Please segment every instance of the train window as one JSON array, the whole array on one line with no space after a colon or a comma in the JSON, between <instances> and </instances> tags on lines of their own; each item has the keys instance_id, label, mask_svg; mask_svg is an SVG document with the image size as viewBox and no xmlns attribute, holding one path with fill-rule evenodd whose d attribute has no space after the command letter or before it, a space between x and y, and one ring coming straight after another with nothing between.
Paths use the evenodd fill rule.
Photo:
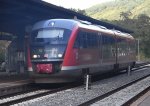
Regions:
<instances>
[{"instance_id":1,"label":"train window","mask_svg":"<svg viewBox=\"0 0 150 106\"><path fill-rule=\"evenodd\" d=\"M102 37L102 44L105 45L107 44L107 36L103 34Z\"/></svg>"},{"instance_id":2,"label":"train window","mask_svg":"<svg viewBox=\"0 0 150 106\"><path fill-rule=\"evenodd\" d=\"M80 48L87 48L87 33L85 32L81 32L79 36L80 38Z\"/></svg>"},{"instance_id":3,"label":"train window","mask_svg":"<svg viewBox=\"0 0 150 106\"><path fill-rule=\"evenodd\" d=\"M102 44L105 45L111 44L115 44L115 38L112 36L106 34L102 34Z\"/></svg>"},{"instance_id":4,"label":"train window","mask_svg":"<svg viewBox=\"0 0 150 106\"><path fill-rule=\"evenodd\" d=\"M74 48L97 48L98 46L98 34L96 33L81 31L79 31L79 32L76 39L74 46Z\"/></svg>"},{"instance_id":5,"label":"train window","mask_svg":"<svg viewBox=\"0 0 150 106\"><path fill-rule=\"evenodd\" d=\"M56 37L62 38L64 33L64 30L62 29L42 29L44 30L39 30L37 36L37 38L58 38Z\"/></svg>"},{"instance_id":6,"label":"train window","mask_svg":"<svg viewBox=\"0 0 150 106\"><path fill-rule=\"evenodd\" d=\"M128 49L129 53L135 53L136 49L136 45L135 41L129 41L129 43L128 41L129 45Z\"/></svg>"},{"instance_id":7,"label":"train window","mask_svg":"<svg viewBox=\"0 0 150 106\"><path fill-rule=\"evenodd\" d=\"M77 37L74 44L74 48L79 48L80 46L80 40L78 36Z\"/></svg>"},{"instance_id":8,"label":"train window","mask_svg":"<svg viewBox=\"0 0 150 106\"><path fill-rule=\"evenodd\" d=\"M74 48L87 48L87 33L83 31L79 31L77 35L76 42L75 40Z\"/></svg>"},{"instance_id":9,"label":"train window","mask_svg":"<svg viewBox=\"0 0 150 106\"><path fill-rule=\"evenodd\" d=\"M98 34L94 33L88 33L87 36L87 40L88 48L97 48L98 46Z\"/></svg>"},{"instance_id":10,"label":"train window","mask_svg":"<svg viewBox=\"0 0 150 106\"><path fill-rule=\"evenodd\" d=\"M38 30L32 32L31 37L31 41L32 39L31 43L34 44L34 43L39 44L45 43L50 44L67 44L69 38L71 33L71 30L66 29L54 28L47 28Z\"/></svg>"},{"instance_id":11,"label":"train window","mask_svg":"<svg viewBox=\"0 0 150 106\"><path fill-rule=\"evenodd\" d=\"M118 51L118 55L120 56L124 56L128 55L129 49L127 41L127 39L123 38L119 38L117 39Z\"/></svg>"},{"instance_id":12,"label":"train window","mask_svg":"<svg viewBox=\"0 0 150 106\"><path fill-rule=\"evenodd\" d=\"M102 34L102 45L103 57L104 61L106 59L114 58L115 54L116 56L115 51L115 38L113 36L106 34L102 33L101 36Z\"/></svg>"}]
</instances>

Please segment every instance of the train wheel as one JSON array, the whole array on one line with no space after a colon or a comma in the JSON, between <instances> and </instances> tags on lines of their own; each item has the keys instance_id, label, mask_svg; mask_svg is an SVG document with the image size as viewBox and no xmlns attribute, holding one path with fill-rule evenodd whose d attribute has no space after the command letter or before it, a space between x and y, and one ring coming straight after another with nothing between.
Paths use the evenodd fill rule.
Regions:
<instances>
[{"instance_id":1,"label":"train wheel","mask_svg":"<svg viewBox=\"0 0 150 106\"><path fill-rule=\"evenodd\" d=\"M134 61L131 66L131 69L134 68L136 63Z\"/></svg>"}]
</instances>

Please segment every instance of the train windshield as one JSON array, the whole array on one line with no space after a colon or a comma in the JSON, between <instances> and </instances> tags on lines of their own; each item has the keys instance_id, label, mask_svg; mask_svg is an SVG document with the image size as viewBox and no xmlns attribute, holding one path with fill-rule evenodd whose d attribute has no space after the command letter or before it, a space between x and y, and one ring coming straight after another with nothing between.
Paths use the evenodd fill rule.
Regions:
<instances>
[{"instance_id":1,"label":"train windshield","mask_svg":"<svg viewBox=\"0 0 150 106\"><path fill-rule=\"evenodd\" d=\"M54 30L51 29L49 30L42 30L38 31L37 38L63 38L64 30L62 29L52 29Z\"/></svg>"},{"instance_id":2,"label":"train windshield","mask_svg":"<svg viewBox=\"0 0 150 106\"><path fill-rule=\"evenodd\" d=\"M42 29L34 31L31 36L31 53L32 59L43 59L58 58L62 58L65 52L67 46L68 40L71 34L71 30L66 29L54 28L52 29Z\"/></svg>"},{"instance_id":3,"label":"train windshield","mask_svg":"<svg viewBox=\"0 0 150 106\"><path fill-rule=\"evenodd\" d=\"M67 29L63 29L55 28L53 29L43 29L36 31L32 33L32 43L41 43L44 42L42 43L57 44L67 44L69 38L71 33L71 31Z\"/></svg>"}]
</instances>

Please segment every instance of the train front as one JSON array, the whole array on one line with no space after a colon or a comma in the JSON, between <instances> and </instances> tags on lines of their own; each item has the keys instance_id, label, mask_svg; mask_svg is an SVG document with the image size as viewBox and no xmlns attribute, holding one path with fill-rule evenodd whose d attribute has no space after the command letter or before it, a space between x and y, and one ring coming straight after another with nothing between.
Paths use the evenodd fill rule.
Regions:
<instances>
[{"instance_id":1,"label":"train front","mask_svg":"<svg viewBox=\"0 0 150 106\"><path fill-rule=\"evenodd\" d=\"M67 20L58 19L54 19L52 20L42 21L35 24L32 31L31 38L30 46L31 58L33 73L30 74L34 79L36 83L56 83L72 81L67 79L69 79L69 74L68 76L67 72L61 71L61 66L63 62L65 53L67 47L68 41L71 35L72 31L75 26L75 23L72 22ZM72 77L71 75L70 78Z\"/></svg>"}]
</instances>

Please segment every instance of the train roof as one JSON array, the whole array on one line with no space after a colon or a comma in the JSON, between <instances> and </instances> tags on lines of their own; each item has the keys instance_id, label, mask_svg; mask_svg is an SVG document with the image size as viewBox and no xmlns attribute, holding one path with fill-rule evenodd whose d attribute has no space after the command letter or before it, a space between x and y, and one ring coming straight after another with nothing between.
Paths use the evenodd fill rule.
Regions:
<instances>
[{"instance_id":1,"label":"train roof","mask_svg":"<svg viewBox=\"0 0 150 106\"><path fill-rule=\"evenodd\" d=\"M48 19L50 20L45 20L38 22L34 25L32 30L34 30L46 28L56 27L60 27L61 24L61 28L63 28L71 30L73 29L75 25L78 25L79 27L88 29L98 31L105 33L106 33L119 36L121 37L122 35L122 37L133 38L129 33L125 33L118 30L112 29L107 29L106 27L99 25L92 24L91 22L81 20L75 19Z\"/></svg>"},{"instance_id":2,"label":"train roof","mask_svg":"<svg viewBox=\"0 0 150 106\"><path fill-rule=\"evenodd\" d=\"M60 27L60 23L61 24L61 28L69 29L72 30L73 28L78 22L74 21L76 20L70 19L49 19L51 20L46 20L38 22L34 25L32 30L40 29L45 28L56 27Z\"/></svg>"}]
</instances>

